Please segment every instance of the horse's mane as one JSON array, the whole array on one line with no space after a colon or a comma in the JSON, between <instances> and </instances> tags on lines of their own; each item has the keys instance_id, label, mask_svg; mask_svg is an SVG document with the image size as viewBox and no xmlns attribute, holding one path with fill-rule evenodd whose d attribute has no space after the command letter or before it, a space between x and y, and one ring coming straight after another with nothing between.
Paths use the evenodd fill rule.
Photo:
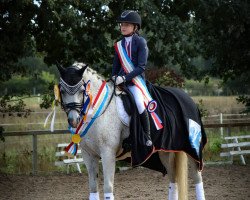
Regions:
<instances>
[{"instance_id":1,"label":"horse's mane","mask_svg":"<svg viewBox=\"0 0 250 200\"><path fill-rule=\"evenodd\" d=\"M101 84L102 80L105 80L105 77L99 74L98 73L97 71L89 67L87 67L83 75L83 78L86 83L89 80L91 80L91 82L96 84L99 85ZM76 62L71 66L81 68L85 66L87 64L85 64L81 62Z\"/></svg>"},{"instance_id":2,"label":"horse's mane","mask_svg":"<svg viewBox=\"0 0 250 200\"><path fill-rule=\"evenodd\" d=\"M100 79L105 79L105 77L99 74L98 73L97 71L89 67L87 67L85 73L84 71L84 76L86 72L88 75L86 75L90 78L88 79L92 79L93 77L91 76L95 76L94 77L95 78ZM76 62L71 66L78 67L80 69L86 65L85 63L80 62ZM90 75L91 77L89 77Z\"/></svg>"}]
</instances>

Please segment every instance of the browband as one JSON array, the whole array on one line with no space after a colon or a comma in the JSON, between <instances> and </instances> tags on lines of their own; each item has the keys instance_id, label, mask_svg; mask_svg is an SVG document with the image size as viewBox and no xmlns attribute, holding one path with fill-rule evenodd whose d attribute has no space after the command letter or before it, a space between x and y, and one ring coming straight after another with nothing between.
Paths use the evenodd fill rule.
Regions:
<instances>
[{"instance_id":1,"label":"browband","mask_svg":"<svg viewBox=\"0 0 250 200\"><path fill-rule=\"evenodd\" d=\"M75 85L71 86L66 83L62 78L60 78L60 82L59 83L62 88L64 88L67 93L71 95L74 95L79 89L83 84L83 81L82 80L80 81Z\"/></svg>"}]
</instances>

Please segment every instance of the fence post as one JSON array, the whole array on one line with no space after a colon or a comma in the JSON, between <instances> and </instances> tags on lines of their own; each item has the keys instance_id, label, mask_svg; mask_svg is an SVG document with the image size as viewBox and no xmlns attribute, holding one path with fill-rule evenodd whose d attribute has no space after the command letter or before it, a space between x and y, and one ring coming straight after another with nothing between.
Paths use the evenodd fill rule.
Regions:
<instances>
[{"instance_id":1,"label":"fence post","mask_svg":"<svg viewBox=\"0 0 250 200\"><path fill-rule=\"evenodd\" d=\"M37 173L37 134L33 133L32 138L33 151L32 152L32 173L35 174Z\"/></svg>"},{"instance_id":2,"label":"fence post","mask_svg":"<svg viewBox=\"0 0 250 200\"><path fill-rule=\"evenodd\" d=\"M224 123L223 122L223 115L224 114L220 113L220 124ZM223 127L221 127L220 130L221 134L221 138L223 138Z\"/></svg>"}]
</instances>

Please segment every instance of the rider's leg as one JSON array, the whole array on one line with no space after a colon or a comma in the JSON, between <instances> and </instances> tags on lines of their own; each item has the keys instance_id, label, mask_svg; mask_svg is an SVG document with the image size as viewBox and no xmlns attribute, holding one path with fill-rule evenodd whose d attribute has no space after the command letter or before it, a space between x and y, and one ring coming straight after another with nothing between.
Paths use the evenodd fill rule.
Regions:
<instances>
[{"instance_id":1,"label":"rider's leg","mask_svg":"<svg viewBox=\"0 0 250 200\"><path fill-rule=\"evenodd\" d=\"M128 86L128 88L132 94L133 94L134 98L138 111L140 115L140 119L142 123L143 127L143 129L147 138L147 140L146 145L151 146L152 144L152 142L150 132L150 123L147 111L145 108L143 95L138 87L134 85L135 86Z\"/></svg>"},{"instance_id":2,"label":"rider's leg","mask_svg":"<svg viewBox=\"0 0 250 200\"><path fill-rule=\"evenodd\" d=\"M146 109L145 109L143 113L141 115L140 113L140 118L142 122L143 128L147 138L146 144L147 146L151 146L152 144L152 142L150 132L150 123L148 113Z\"/></svg>"}]
</instances>

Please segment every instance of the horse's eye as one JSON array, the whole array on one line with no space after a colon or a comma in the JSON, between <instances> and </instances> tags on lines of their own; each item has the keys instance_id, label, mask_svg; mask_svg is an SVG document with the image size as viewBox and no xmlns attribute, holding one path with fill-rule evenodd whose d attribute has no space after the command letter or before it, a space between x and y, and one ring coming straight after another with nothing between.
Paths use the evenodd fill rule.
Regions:
<instances>
[{"instance_id":1,"label":"horse's eye","mask_svg":"<svg viewBox=\"0 0 250 200\"><path fill-rule=\"evenodd\" d=\"M80 88L80 93L83 93L84 92L84 88L82 88L81 90Z\"/></svg>"},{"instance_id":2,"label":"horse's eye","mask_svg":"<svg viewBox=\"0 0 250 200\"><path fill-rule=\"evenodd\" d=\"M66 91L62 90L60 92L62 95L66 93L64 92Z\"/></svg>"},{"instance_id":3,"label":"horse's eye","mask_svg":"<svg viewBox=\"0 0 250 200\"><path fill-rule=\"evenodd\" d=\"M83 90L78 92L78 96L83 96Z\"/></svg>"}]
</instances>

